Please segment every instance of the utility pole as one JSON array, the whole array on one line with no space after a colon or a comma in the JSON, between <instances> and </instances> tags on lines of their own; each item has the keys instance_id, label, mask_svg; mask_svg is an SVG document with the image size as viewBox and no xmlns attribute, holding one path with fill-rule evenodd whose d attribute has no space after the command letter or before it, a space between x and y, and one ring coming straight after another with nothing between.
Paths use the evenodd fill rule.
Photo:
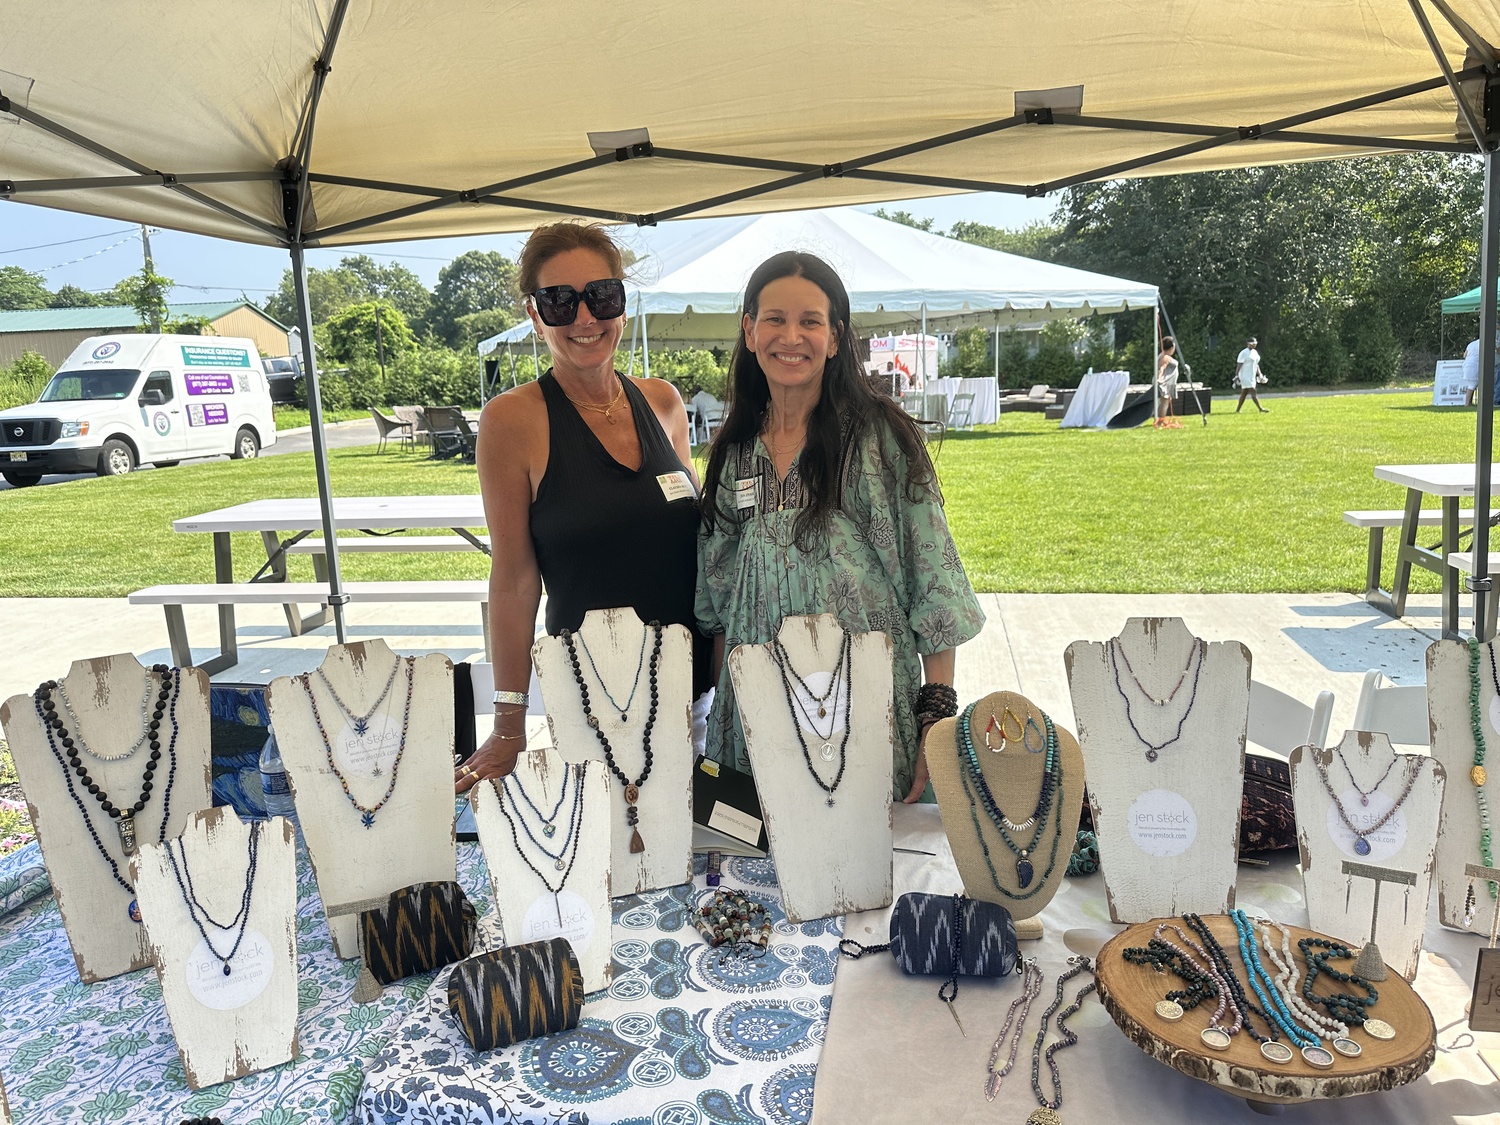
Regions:
<instances>
[{"instance_id":1,"label":"utility pole","mask_svg":"<svg viewBox=\"0 0 1500 1125\"><path fill-rule=\"evenodd\" d=\"M149 239L149 230L146 224L142 223L140 227L143 248L144 264L144 277L154 276L154 270ZM160 320L153 307L153 312L151 328L152 332L160 332L162 327Z\"/></svg>"}]
</instances>

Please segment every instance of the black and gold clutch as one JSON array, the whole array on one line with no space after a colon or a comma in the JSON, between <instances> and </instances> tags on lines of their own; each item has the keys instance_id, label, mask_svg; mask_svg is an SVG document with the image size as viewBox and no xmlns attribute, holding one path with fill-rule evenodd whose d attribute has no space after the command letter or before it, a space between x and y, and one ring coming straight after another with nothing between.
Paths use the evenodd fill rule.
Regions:
<instances>
[{"instance_id":1,"label":"black and gold clutch","mask_svg":"<svg viewBox=\"0 0 1500 1125\"><path fill-rule=\"evenodd\" d=\"M569 942L561 937L484 953L460 962L451 973L448 989L449 1010L471 1046L478 1051L489 1051L528 1039L572 1029L578 1025L585 993L579 963Z\"/></svg>"},{"instance_id":2,"label":"black and gold clutch","mask_svg":"<svg viewBox=\"0 0 1500 1125\"><path fill-rule=\"evenodd\" d=\"M456 881L419 883L392 893L383 904L360 914L360 940L366 967L378 983L387 984L462 960L473 950L477 931L477 912Z\"/></svg>"}]
</instances>

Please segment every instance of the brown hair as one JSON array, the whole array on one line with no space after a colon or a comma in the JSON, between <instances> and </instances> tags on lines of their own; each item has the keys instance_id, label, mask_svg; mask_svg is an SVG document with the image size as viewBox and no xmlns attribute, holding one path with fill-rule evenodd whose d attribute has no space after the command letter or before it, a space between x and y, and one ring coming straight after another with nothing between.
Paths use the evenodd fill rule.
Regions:
<instances>
[{"instance_id":1,"label":"brown hair","mask_svg":"<svg viewBox=\"0 0 1500 1125\"><path fill-rule=\"evenodd\" d=\"M596 253L605 260L611 277L623 278L625 273L624 261L620 250L600 223L587 224L574 222L559 222L535 228L519 255L517 285L523 299L537 289L540 270L551 258L575 249L586 249Z\"/></svg>"}]
</instances>

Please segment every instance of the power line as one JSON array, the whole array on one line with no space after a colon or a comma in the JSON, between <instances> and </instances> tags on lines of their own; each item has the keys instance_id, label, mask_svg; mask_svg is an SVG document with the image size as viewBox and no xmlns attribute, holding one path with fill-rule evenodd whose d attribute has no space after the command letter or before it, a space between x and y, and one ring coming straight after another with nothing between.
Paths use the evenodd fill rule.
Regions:
<instances>
[{"instance_id":1,"label":"power line","mask_svg":"<svg viewBox=\"0 0 1500 1125\"><path fill-rule=\"evenodd\" d=\"M50 248L110 237L129 232L133 232L134 228L122 228L121 230L44 244L40 244L32 246L0 250L0 254L17 254L34 250Z\"/></svg>"},{"instance_id":2,"label":"power line","mask_svg":"<svg viewBox=\"0 0 1500 1125\"><path fill-rule=\"evenodd\" d=\"M116 248L140 237L139 231L133 231L126 237L101 249L68 261L55 265L34 270L35 273L45 273L78 263L104 254Z\"/></svg>"}]
</instances>

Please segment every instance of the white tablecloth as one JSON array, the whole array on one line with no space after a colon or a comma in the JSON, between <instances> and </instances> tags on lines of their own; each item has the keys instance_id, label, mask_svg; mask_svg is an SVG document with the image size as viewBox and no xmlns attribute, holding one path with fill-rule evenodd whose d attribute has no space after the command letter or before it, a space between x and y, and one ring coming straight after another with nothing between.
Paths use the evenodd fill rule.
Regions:
<instances>
[{"instance_id":1,"label":"white tablecloth","mask_svg":"<svg viewBox=\"0 0 1500 1125\"><path fill-rule=\"evenodd\" d=\"M1124 371L1086 373L1083 378L1060 424L1062 428L1076 427L1085 428L1104 427L1122 409L1130 380L1129 373Z\"/></svg>"},{"instance_id":2,"label":"white tablecloth","mask_svg":"<svg viewBox=\"0 0 1500 1125\"><path fill-rule=\"evenodd\" d=\"M992 424L998 421L998 397L996 383L993 378L958 379L954 378L928 379L926 386L926 394L941 394L948 400L950 426L953 421L953 399L957 394L972 393L974 397L969 416L969 424Z\"/></svg>"}]
</instances>

